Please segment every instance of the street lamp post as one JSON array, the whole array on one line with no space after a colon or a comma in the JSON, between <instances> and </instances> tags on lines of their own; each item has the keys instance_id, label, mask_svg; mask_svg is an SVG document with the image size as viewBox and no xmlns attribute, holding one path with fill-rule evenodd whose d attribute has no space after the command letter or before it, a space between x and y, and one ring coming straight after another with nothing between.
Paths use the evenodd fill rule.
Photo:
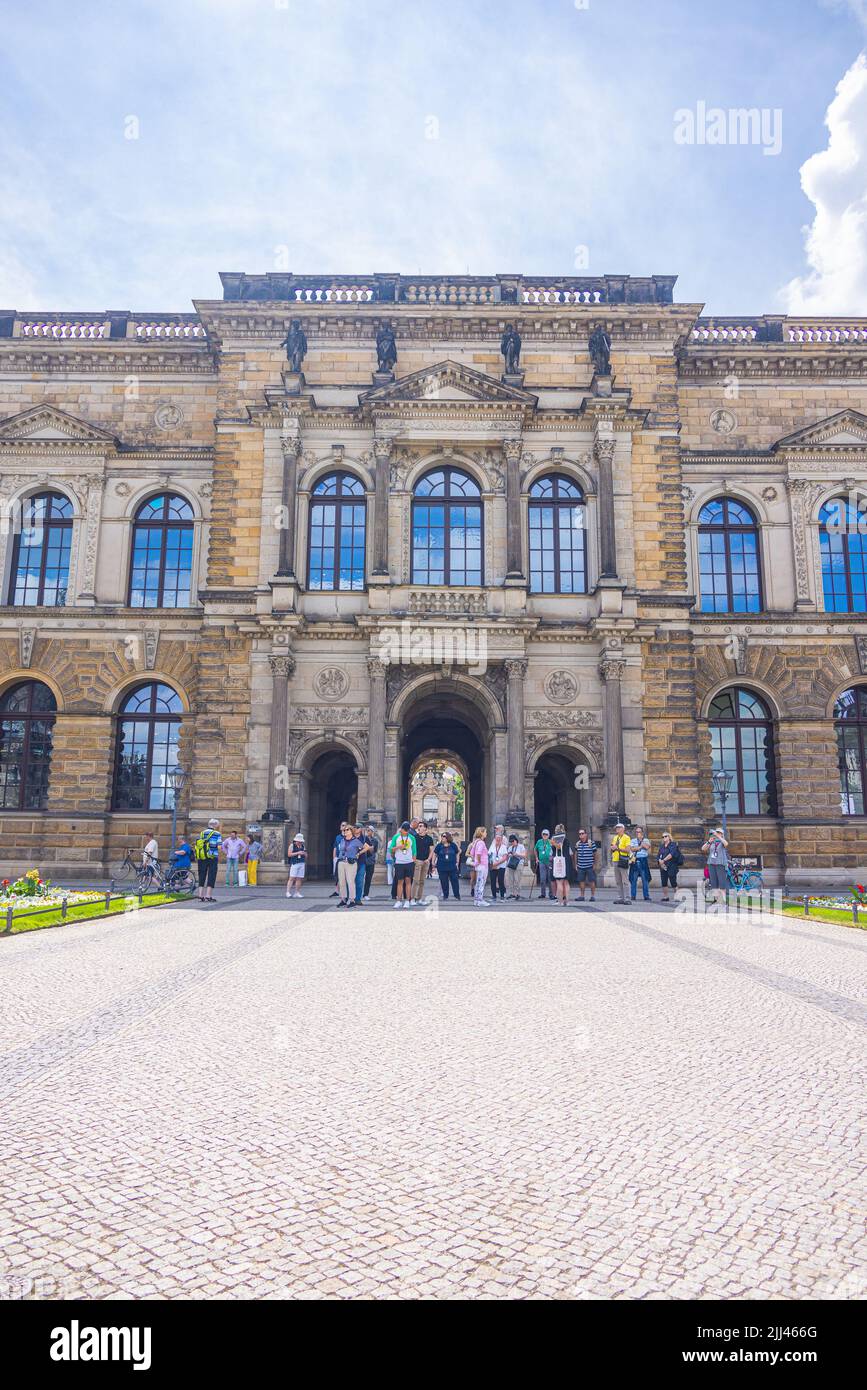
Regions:
<instances>
[{"instance_id":1,"label":"street lamp post","mask_svg":"<svg viewBox=\"0 0 867 1390\"><path fill-rule=\"evenodd\" d=\"M715 791L720 800L723 835L726 840L728 839L726 811L726 804L731 791L734 778L731 772L719 769L712 773L712 779Z\"/></svg>"},{"instance_id":2,"label":"street lamp post","mask_svg":"<svg viewBox=\"0 0 867 1390\"><path fill-rule=\"evenodd\" d=\"M171 845L167 863L167 867L171 867L171 862L176 843L177 808L179 797L187 779L187 771L178 764L167 772L167 781L173 792L172 817L172 828Z\"/></svg>"}]
</instances>

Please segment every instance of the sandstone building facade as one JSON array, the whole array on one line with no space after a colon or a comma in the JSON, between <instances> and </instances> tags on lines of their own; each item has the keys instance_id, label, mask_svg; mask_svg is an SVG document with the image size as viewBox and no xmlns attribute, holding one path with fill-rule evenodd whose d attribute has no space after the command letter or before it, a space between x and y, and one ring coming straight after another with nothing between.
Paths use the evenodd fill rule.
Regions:
<instances>
[{"instance_id":1,"label":"sandstone building facade","mask_svg":"<svg viewBox=\"0 0 867 1390\"><path fill-rule=\"evenodd\" d=\"M196 302L194 314L0 312L0 832L4 875L36 865L54 877L103 873L154 829L167 845L172 795L166 775L178 760L188 773L177 810L191 833L212 814L229 826L263 825L264 878L280 876L285 833L304 828L314 865L327 866L335 823L347 813L391 827L408 811L411 779L431 754L462 772L469 825L503 822L529 836L560 819L604 839L617 816L675 834L693 868L705 828L716 820L713 766L732 772L728 821L735 851L761 857L769 882L867 877L867 619L861 495L867 492L867 320L704 319L701 305L674 302L674 277L313 277L223 274L223 299ZM587 343L597 323L611 335L611 375L594 369ZM375 337L386 321L394 331L396 362L380 370ZM281 348L293 319L307 338L303 364ZM510 323L521 337L520 361L503 362L500 339Z\"/></svg>"}]
</instances>

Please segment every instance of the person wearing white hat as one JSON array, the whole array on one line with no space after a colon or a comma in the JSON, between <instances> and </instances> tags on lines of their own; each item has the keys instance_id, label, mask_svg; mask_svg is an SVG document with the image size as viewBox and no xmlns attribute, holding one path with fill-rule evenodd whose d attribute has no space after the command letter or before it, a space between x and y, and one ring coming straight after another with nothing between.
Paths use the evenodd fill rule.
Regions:
<instances>
[{"instance_id":1,"label":"person wearing white hat","mask_svg":"<svg viewBox=\"0 0 867 1390\"><path fill-rule=\"evenodd\" d=\"M295 835L287 853L287 859L289 866L289 873L286 892L287 898L295 897L300 898L304 896L300 890L305 877L307 856L304 835L300 832Z\"/></svg>"}]
</instances>

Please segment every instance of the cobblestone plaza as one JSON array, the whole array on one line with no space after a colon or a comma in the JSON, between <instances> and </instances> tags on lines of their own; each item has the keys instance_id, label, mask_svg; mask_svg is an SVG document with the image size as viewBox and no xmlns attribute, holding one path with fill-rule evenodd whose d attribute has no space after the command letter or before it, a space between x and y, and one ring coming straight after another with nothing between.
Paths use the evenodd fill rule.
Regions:
<instances>
[{"instance_id":1,"label":"cobblestone plaza","mask_svg":"<svg viewBox=\"0 0 867 1390\"><path fill-rule=\"evenodd\" d=\"M347 915L313 899L291 913L276 895L223 894L218 908L181 907L12 937L0 952L0 987L6 1002L0 1094L4 1132L0 1277L4 1297L406 1298L849 1299L866 1295L862 1137L866 938L859 932L813 921L771 929L650 909L619 912L521 905L482 914L460 907L396 915L378 905Z\"/></svg>"}]
</instances>

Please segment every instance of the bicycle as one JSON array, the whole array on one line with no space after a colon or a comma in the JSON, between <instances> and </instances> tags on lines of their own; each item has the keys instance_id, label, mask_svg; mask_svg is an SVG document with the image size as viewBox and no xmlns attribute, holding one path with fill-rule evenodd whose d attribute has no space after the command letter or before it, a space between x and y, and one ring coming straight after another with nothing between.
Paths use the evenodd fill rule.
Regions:
<instances>
[{"instance_id":1,"label":"bicycle","mask_svg":"<svg viewBox=\"0 0 867 1390\"><path fill-rule=\"evenodd\" d=\"M131 850L127 848L123 859L117 866L113 875L115 879L124 879L136 874L137 876L142 866L140 861L133 859Z\"/></svg>"},{"instance_id":2,"label":"bicycle","mask_svg":"<svg viewBox=\"0 0 867 1390\"><path fill-rule=\"evenodd\" d=\"M164 870L158 859L151 859L148 863L137 865L138 889L141 893L150 892L170 892L175 893L192 892L196 885L196 878L189 866L171 866Z\"/></svg>"},{"instance_id":3,"label":"bicycle","mask_svg":"<svg viewBox=\"0 0 867 1390\"><path fill-rule=\"evenodd\" d=\"M727 887L726 892L730 889L738 893L762 891L764 887L762 871L752 868L748 868L738 861L730 860L725 866L726 871ZM704 880L704 887L705 896L714 891L709 886L708 880Z\"/></svg>"}]
</instances>

